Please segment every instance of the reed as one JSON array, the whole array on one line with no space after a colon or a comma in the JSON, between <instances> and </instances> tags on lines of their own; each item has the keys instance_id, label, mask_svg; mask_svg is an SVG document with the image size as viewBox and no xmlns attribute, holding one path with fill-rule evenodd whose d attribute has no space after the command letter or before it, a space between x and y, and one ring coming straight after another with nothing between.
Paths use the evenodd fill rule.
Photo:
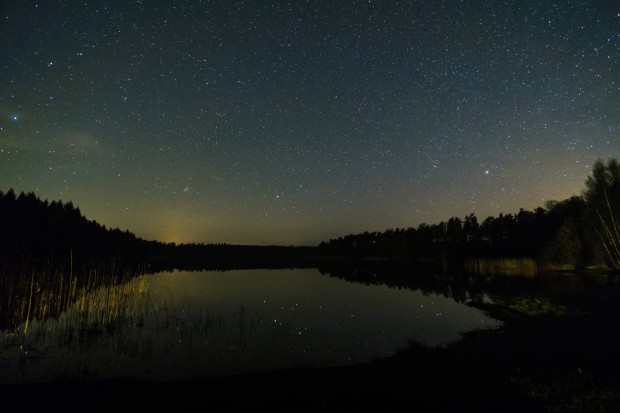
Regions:
<instances>
[{"instance_id":1,"label":"reed","mask_svg":"<svg viewBox=\"0 0 620 413\"><path fill-rule=\"evenodd\" d=\"M212 314L190 304L180 306L171 299L170 291L150 288L150 276L131 270L105 276L97 267L82 273L76 272L65 275L62 271L32 270L29 277L13 273L3 278L6 291L10 292L0 306L1 321L0 335L23 338L23 342L34 343L42 335L57 334L56 343L60 344L91 337L96 334L103 334L118 330L128 331L143 328L165 334L171 333L183 337L185 342L192 342L194 337L206 337L214 343L226 328L223 316ZM241 337L245 334L247 318L242 308L239 319Z\"/></svg>"},{"instance_id":2,"label":"reed","mask_svg":"<svg viewBox=\"0 0 620 413\"><path fill-rule=\"evenodd\" d=\"M473 274L485 276L518 276L533 277L537 275L538 271L538 267L535 261L529 258L478 258L466 260L464 264L464 268L466 272Z\"/></svg>"},{"instance_id":3,"label":"reed","mask_svg":"<svg viewBox=\"0 0 620 413\"><path fill-rule=\"evenodd\" d=\"M594 227L603 247L606 259L611 267L615 269L620 269L620 223L615 219L615 215L607 195L606 190L604 193L606 202L608 219L604 219L599 210L597 210L598 217L600 222L600 228Z\"/></svg>"},{"instance_id":4,"label":"reed","mask_svg":"<svg viewBox=\"0 0 620 413\"><path fill-rule=\"evenodd\" d=\"M46 266L31 268L19 265L2 265L0 281L0 331L14 330L19 327L23 334L27 334L33 320L43 321L49 318L57 317L72 306L85 314L86 319L105 321L94 316L95 313L104 314L107 321L112 321L116 317L123 316L119 310L123 307L128 308L127 297L145 295L148 290L146 278L141 278L139 283L134 286L128 281L144 273L144 266L137 270L129 269L113 274L108 273L106 266L83 269L81 273L76 272L72 262L67 275L62 269ZM132 287L137 291L128 291Z\"/></svg>"},{"instance_id":5,"label":"reed","mask_svg":"<svg viewBox=\"0 0 620 413\"><path fill-rule=\"evenodd\" d=\"M24 334L26 334L28 329L29 322L31 309L32 307L32 300L34 281L34 270L31 277L30 290L30 291L28 303L28 307L24 329Z\"/></svg>"},{"instance_id":6,"label":"reed","mask_svg":"<svg viewBox=\"0 0 620 413\"><path fill-rule=\"evenodd\" d=\"M105 272L111 267L75 268L72 273L67 265L66 271L55 269L40 269L5 273L7 277L0 277L0 294L11 291L0 299L0 347L5 368L0 369L0 383L28 381L37 376L33 366L40 366L39 360L52 354L66 354L61 357L60 370L50 370L49 374L82 379L83 364L87 363L97 369L100 357L116 360L125 357L151 360L154 351L170 352L181 347L188 355L205 346L235 348L242 353L248 336L253 335L258 316L249 312L243 307L233 313L233 322L228 324L226 314L213 314L209 309L191 302L178 302L173 295L173 290L154 281L151 275L119 270L112 274Z\"/></svg>"}]
</instances>

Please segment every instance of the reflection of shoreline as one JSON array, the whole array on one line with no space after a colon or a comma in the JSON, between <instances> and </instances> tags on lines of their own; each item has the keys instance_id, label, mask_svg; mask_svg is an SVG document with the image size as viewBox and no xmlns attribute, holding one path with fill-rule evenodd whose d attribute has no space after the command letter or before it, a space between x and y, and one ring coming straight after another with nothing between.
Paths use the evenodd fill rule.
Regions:
<instances>
[{"instance_id":1,"label":"reflection of shoreline","mask_svg":"<svg viewBox=\"0 0 620 413\"><path fill-rule=\"evenodd\" d=\"M419 310L420 302L413 299L410 291L385 288L375 289L323 277L313 270L266 270L173 274L143 275L111 285L100 286L89 292L76 288L71 304L57 316L31 320L27 333L23 334L23 324L16 325L17 334L1 333L3 368L1 382L45 381L60 378L83 380L111 378L165 379L166 374L178 379L191 376L267 370L307 365L328 366L356 361L367 361L390 354L406 343L425 322L415 320L432 314L434 331L444 326L440 337L433 331L430 340L444 340L458 334L459 328L470 328L470 322L456 325L449 318L438 320L432 309L443 297L422 297L425 310ZM199 296L187 295L188 291L210 291Z\"/></svg>"},{"instance_id":2,"label":"reflection of shoreline","mask_svg":"<svg viewBox=\"0 0 620 413\"><path fill-rule=\"evenodd\" d=\"M414 291L418 290L426 294L432 293L451 298L458 302L464 302L474 299L481 299L485 292L485 283L467 274L447 273L441 264L436 265L432 264L422 265L416 263L396 261L360 261L353 264L347 261L341 262L330 262L318 268L321 274L353 282L369 285L382 285L398 289L405 288Z\"/></svg>"},{"instance_id":3,"label":"reflection of shoreline","mask_svg":"<svg viewBox=\"0 0 620 413\"><path fill-rule=\"evenodd\" d=\"M307 258L287 257L287 255L280 256L271 256L248 258L249 257L213 258L185 259L151 258L148 259L148 272L151 273L179 271L225 271L251 269L282 269L305 268L317 268L321 261L314 258Z\"/></svg>"}]
</instances>

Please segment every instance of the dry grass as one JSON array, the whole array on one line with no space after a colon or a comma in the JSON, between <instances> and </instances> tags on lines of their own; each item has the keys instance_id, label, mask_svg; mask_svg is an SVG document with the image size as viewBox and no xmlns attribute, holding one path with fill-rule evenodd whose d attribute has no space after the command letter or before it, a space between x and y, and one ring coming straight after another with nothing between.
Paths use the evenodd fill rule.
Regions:
<instances>
[{"instance_id":1,"label":"dry grass","mask_svg":"<svg viewBox=\"0 0 620 413\"><path fill-rule=\"evenodd\" d=\"M484 258L474 259L466 260L464 264L465 271L469 273L486 276L492 276L496 275L503 276L521 276L532 277L537 275L538 271L538 267L535 261L529 258L500 258L496 259Z\"/></svg>"},{"instance_id":2,"label":"dry grass","mask_svg":"<svg viewBox=\"0 0 620 413\"><path fill-rule=\"evenodd\" d=\"M3 268L0 291L6 292L0 301L0 312L3 316L0 330L7 330L27 334L33 320L40 322L57 317L71 307L79 318L90 323L109 324L129 314L144 314L144 304L140 301L146 298L148 291L148 278L138 275L144 273L144 269L122 271L117 268L115 273L110 274L108 268L96 267L74 275L72 265L68 274L61 269L42 268L44 269Z\"/></svg>"},{"instance_id":3,"label":"dry grass","mask_svg":"<svg viewBox=\"0 0 620 413\"><path fill-rule=\"evenodd\" d=\"M616 221L614 212L605 191L605 199L606 199L608 219L604 219L600 212L597 211L600 223L600 228L594 227L603 247L606 259L610 266L615 269L620 269L620 224Z\"/></svg>"}]
</instances>

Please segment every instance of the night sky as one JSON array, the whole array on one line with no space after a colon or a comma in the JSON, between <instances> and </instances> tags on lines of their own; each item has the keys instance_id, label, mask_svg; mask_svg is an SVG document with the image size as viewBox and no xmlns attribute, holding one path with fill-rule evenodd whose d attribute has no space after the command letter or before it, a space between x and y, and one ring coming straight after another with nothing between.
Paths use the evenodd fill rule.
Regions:
<instances>
[{"instance_id":1,"label":"night sky","mask_svg":"<svg viewBox=\"0 0 620 413\"><path fill-rule=\"evenodd\" d=\"M309 245L348 233L412 227L474 212L480 220L580 194L596 158L607 159L620 153L620 1L151 1L22 1L0 0L0 190L33 191L43 199L72 201L87 218L152 239L173 242Z\"/></svg>"}]
</instances>

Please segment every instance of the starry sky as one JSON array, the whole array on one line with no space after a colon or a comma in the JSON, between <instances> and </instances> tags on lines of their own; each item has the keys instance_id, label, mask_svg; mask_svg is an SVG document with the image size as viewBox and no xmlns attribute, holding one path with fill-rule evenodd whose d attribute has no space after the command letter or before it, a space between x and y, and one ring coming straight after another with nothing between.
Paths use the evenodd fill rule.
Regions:
<instances>
[{"instance_id":1,"label":"starry sky","mask_svg":"<svg viewBox=\"0 0 620 413\"><path fill-rule=\"evenodd\" d=\"M349 233L411 227L475 213L480 220L580 194L596 159L620 155L620 2L616 1L203 1L84 1L30 1L0 0L0 190L33 191L43 199L72 201L87 218L160 241L248 244L311 245Z\"/></svg>"}]
</instances>

